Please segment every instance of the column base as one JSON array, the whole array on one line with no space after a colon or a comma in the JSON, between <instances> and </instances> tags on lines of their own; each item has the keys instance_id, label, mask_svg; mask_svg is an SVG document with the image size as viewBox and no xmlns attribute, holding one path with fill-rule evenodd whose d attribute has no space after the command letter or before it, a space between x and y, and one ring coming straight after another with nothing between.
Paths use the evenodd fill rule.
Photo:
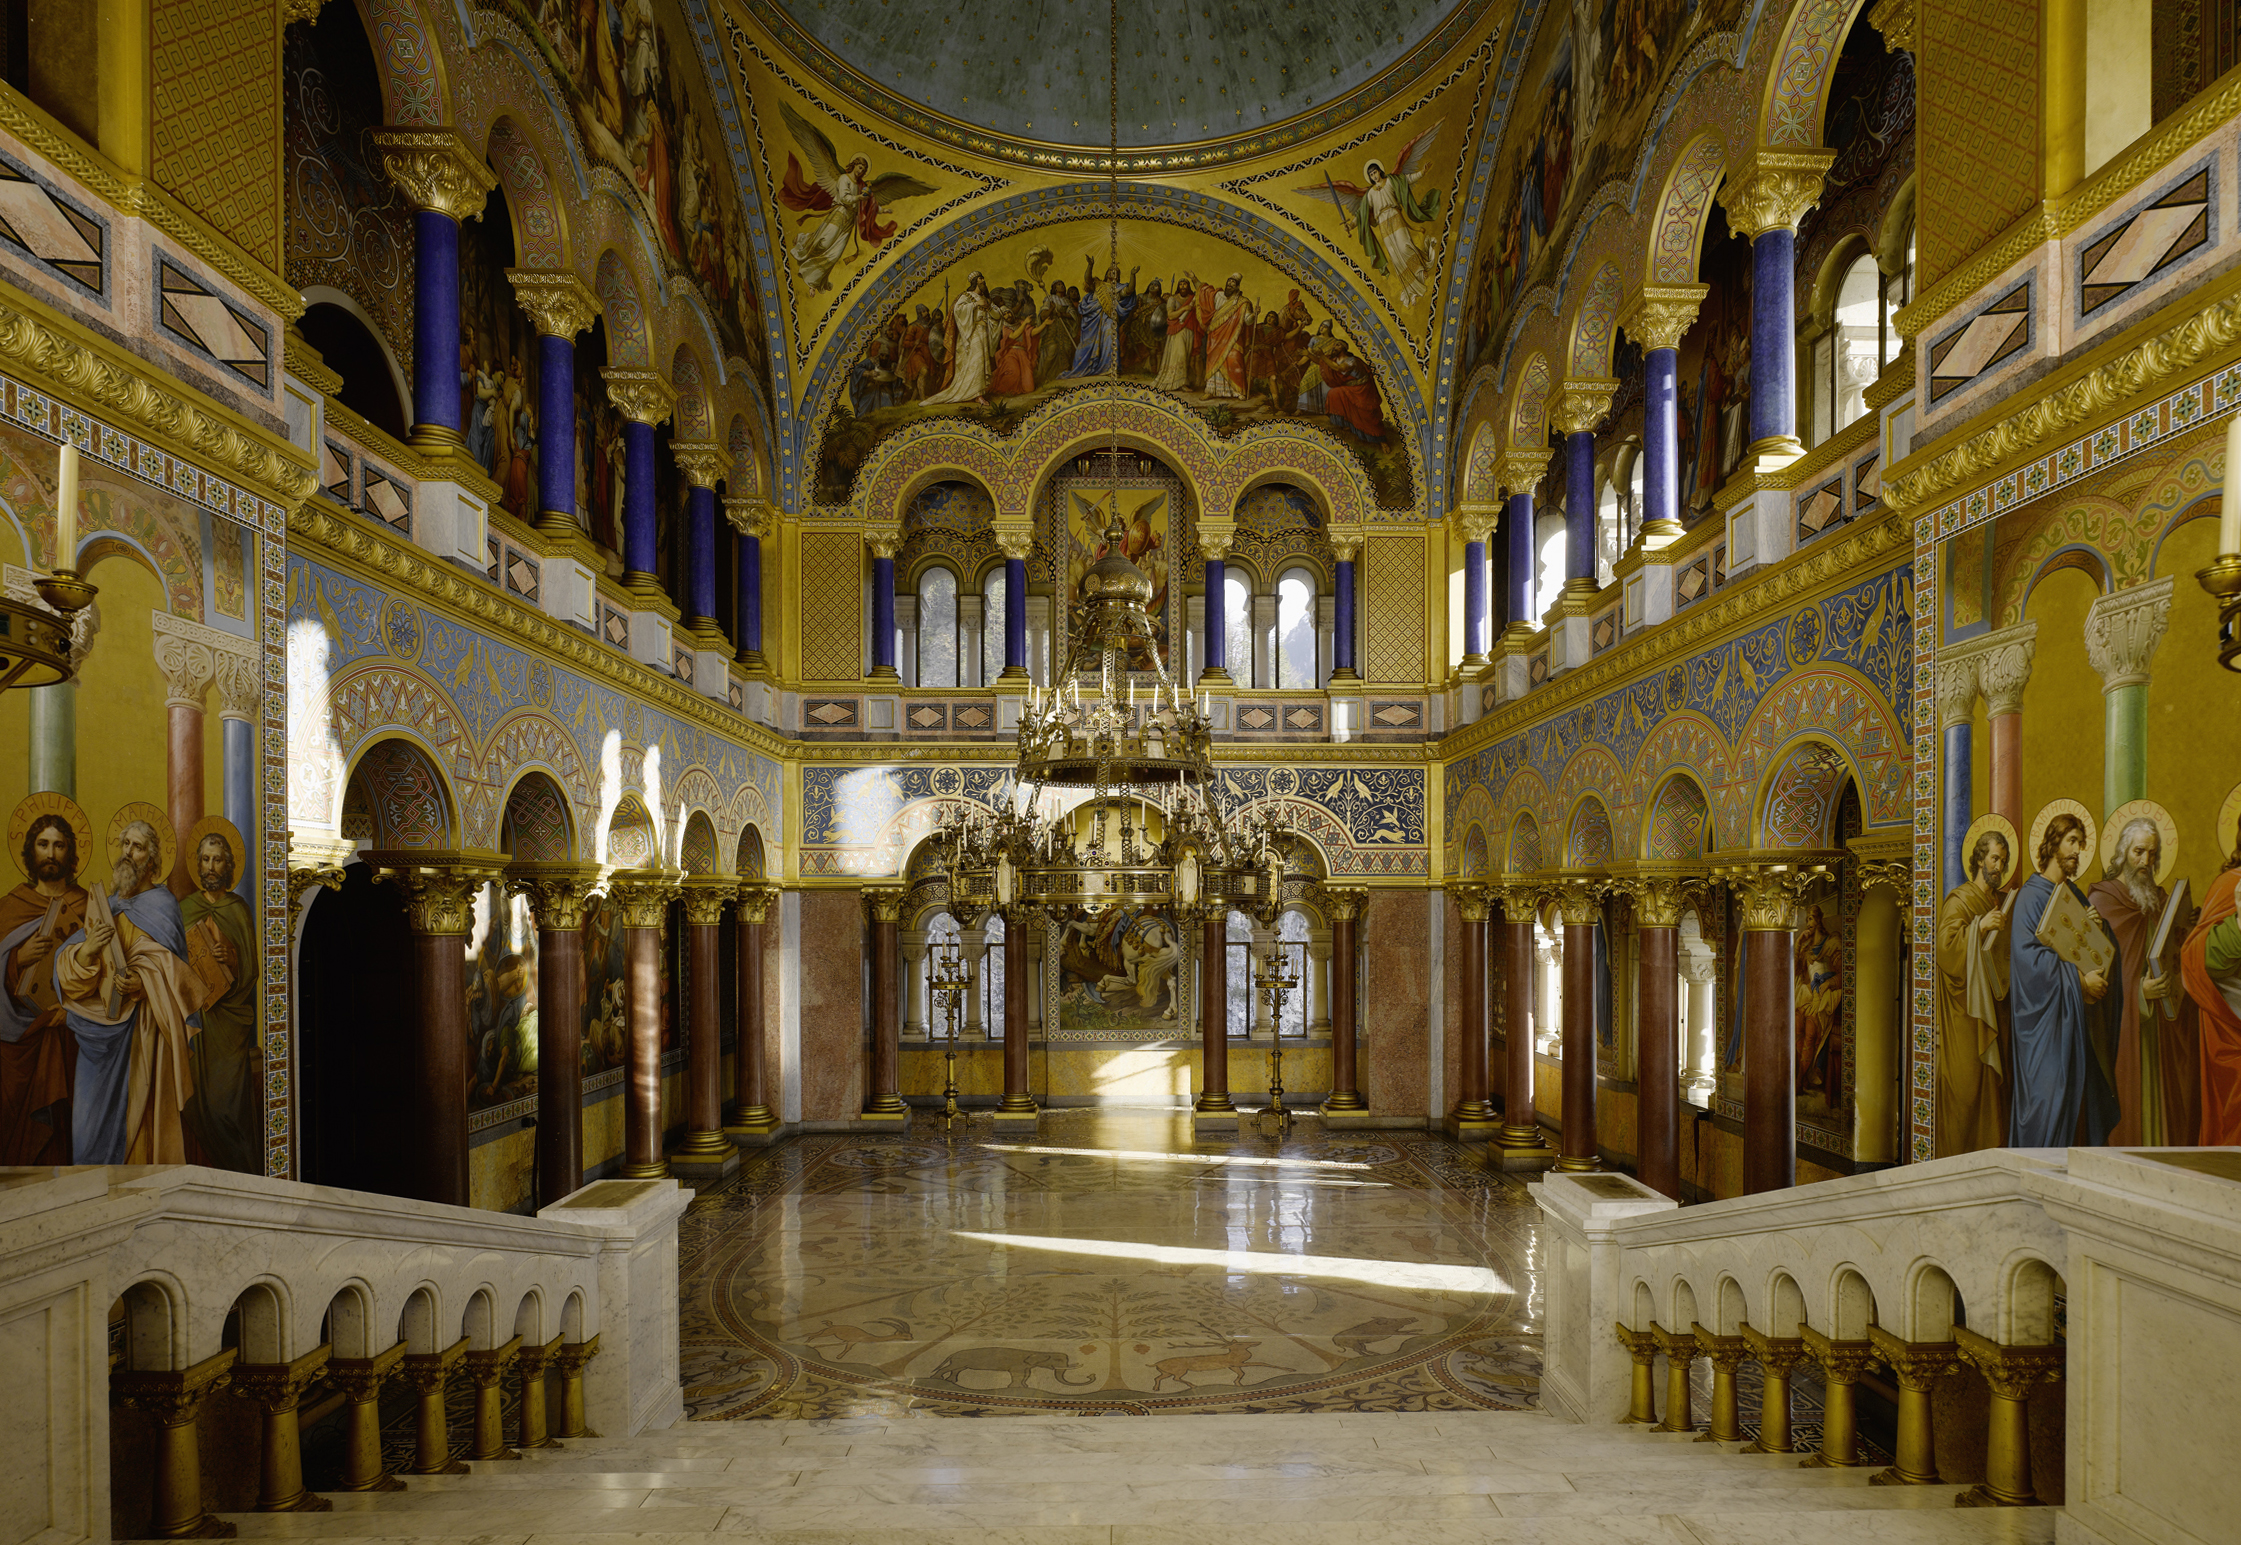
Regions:
<instances>
[{"instance_id":1,"label":"column base","mask_svg":"<svg viewBox=\"0 0 2241 1545\"><path fill-rule=\"evenodd\" d=\"M1456 1142L1469 1144L1493 1142L1497 1140L1502 1129L1500 1120L1489 1110L1481 1112L1459 1108L1445 1115L1442 1125L1448 1136Z\"/></svg>"},{"instance_id":2,"label":"column base","mask_svg":"<svg viewBox=\"0 0 2241 1545\"><path fill-rule=\"evenodd\" d=\"M149 1533L151 1538L186 1539L235 1538L239 1536L236 1524L221 1519L212 1514L206 1513L192 1525L166 1531L151 1526Z\"/></svg>"},{"instance_id":3,"label":"column base","mask_svg":"<svg viewBox=\"0 0 2241 1545\"><path fill-rule=\"evenodd\" d=\"M1029 1098L1024 1106L1009 1108L1000 1104L993 1113L994 1128L1000 1133L1022 1133L1033 1134L1039 1130L1040 1110Z\"/></svg>"},{"instance_id":4,"label":"column base","mask_svg":"<svg viewBox=\"0 0 2241 1545\"><path fill-rule=\"evenodd\" d=\"M629 570L625 572L621 582L623 587L640 606L649 607L668 604L668 598L662 588L658 576L646 571Z\"/></svg>"},{"instance_id":5,"label":"column base","mask_svg":"<svg viewBox=\"0 0 2241 1545\"><path fill-rule=\"evenodd\" d=\"M404 1475L419 1476L444 1475L460 1475L472 1473L471 1468L463 1459L449 1459L441 1466L430 1469L422 1469L415 1467L408 1467L399 1473Z\"/></svg>"},{"instance_id":6,"label":"column base","mask_svg":"<svg viewBox=\"0 0 2241 1545\"><path fill-rule=\"evenodd\" d=\"M993 685L1007 683L1022 683L1030 680L1030 674L1024 666L1016 665L1007 665L1001 672Z\"/></svg>"},{"instance_id":7,"label":"column base","mask_svg":"<svg viewBox=\"0 0 2241 1545\"><path fill-rule=\"evenodd\" d=\"M720 1181L736 1173L740 1165L738 1146L721 1131L689 1133L684 1145L670 1154L668 1160L670 1174L675 1178L707 1181Z\"/></svg>"},{"instance_id":8,"label":"column base","mask_svg":"<svg viewBox=\"0 0 2241 1545\"><path fill-rule=\"evenodd\" d=\"M749 673L767 672L768 664L764 653L759 649L740 649L734 657L743 670Z\"/></svg>"},{"instance_id":9,"label":"column base","mask_svg":"<svg viewBox=\"0 0 2241 1545\"><path fill-rule=\"evenodd\" d=\"M1351 665L1334 667L1327 678L1329 683L1356 683L1363 680Z\"/></svg>"},{"instance_id":10,"label":"column base","mask_svg":"<svg viewBox=\"0 0 2241 1545\"><path fill-rule=\"evenodd\" d=\"M536 515L532 524L539 535L549 538L563 538L572 539L584 533L573 513L553 510L540 510Z\"/></svg>"},{"instance_id":11,"label":"column base","mask_svg":"<svg viewBox=\"0 0 2241 1545\"><path fill-rule=\"evenodd\" d=\"M362 1493L403 1491L408 1487L395 1474L385 1471L373 1480L356 1485L340 1484L329 1487L330 1491Z\"/></svg>"},{"instance_id":12,"label":"column base","mask_svg":"<svg viewBox=\"0 0 2241 1545\"><path fill-rule=\"evenodd\" d=\"M1830 1458L1825 1452L1817 1451L1799 1461L1798 1468L1859 1468L1859 1461L1842 1462Z\"/></svg>"},{"instance_id":13,"label":"column base","mask_svg":"<svg viewBox=\"0 0 2241 1545\"><path fill-rule=\"evenodd\" d=\"M1603 1166L1599 1157L1558 1156L1554 1165L1555 1171L1561 1173L1593 1173L1602 1172Z\"/></svg>"},{"instance_id":14,"label":"column base","mask_svg":"<svg viewBox=\"0 0 2241 1545\"><path fill-rule=\"evenodd\" d=\"M463 453L465 441L462 431L447 426L430 423L415 423L409 430L407 441L410 447L424 455L447 459L455 453Z\"/></svg>"},{"instance_id":15,"label":"column base","mask_svg":"<svg viewBox=\"0 0 2241 1545\"><path fill-rule=\"evenodd\" d=\"M736 1147L765 1146L776 1140L784 1125L768 1105L740 1106L728 1115L723 1133Z\"/></svg>"},{"instance_id":16,"label":"column base","mask_svg":"<svg viewBox=\"0 0 2241 1545\"><path fill-rule=\"evenodd\" d=\"M1992 1490L1987 1483L1980 1483L1955 1496L1953 1504L1956 1508L2000 1508L2038 1506L2037 1499L2013 1500L2001 1496Z\"/></svg>"},{"instance_id":17,"label":"column base","mask_svg":"<svg viewBox=\"0 0 2241 1545\"><path fill-rule=\"evenodd\" d=\"M906 1127L910 1116L909 1108L895 1095L877 1097L853 1119L860 1128L883 1129Z\"/></svg>"},{"instance_id":18,"label":"column base","mask_svg":"<svg viewBox=\"0 0 2241 1545\"><path fill-rule=\"evenodd\" d=\"M280 1503L258 1506L256 1511L269 1513L292 1512L327 1512L335 1510L331 1498L306 1490L292 1499Z\"/></svg>"},{"instance_id":19,"label":"column base","mask_svg":"<svg viewBox=\"0 0 2241 1545\"><path fill-rule=\"evenodd\" d=\"M1241 1113L1233 1108L1217 1110L1197 1110L1192 1113L1192 1126L1194 1137L1210 1134L1234 1134L1241 1129Z\"/></svg>"},{"instance_id":20,"label":"column base","mask_svg":"<svg viewBox=\"0 0 2241 1545\"><path fill-rule=\"evenodd\" d=\"M1224 667L1209 667L1202 670L1198 680L1199 685L1212 687L1234 685L1233 679Z\"/></svg>"},{"instance_id":21,"label":"column base","mask_svg":"<svg viewBox=\"0 0 2241 1545\"><path fill-rule=\"evenodd\" d=\"M1505 1127L1487 1154L1488 1162L1505 1171L1546 1171L1557 1163L1557 1155L1541 1139L1537 1131Z\"/></svg>"},{"instance_id":22,"label":"column base","mask_svg":"<svg viewBox=\"0 0 2241 1545\"><path fill-rule=\"evenodd\" d=\"M899 672L893 665L876 665L867 671L864 679L874 681L900 681Z\"/></svg>"},{"instance_id":23,"label":"column base","mask_svg":"<svg viewBox=\"0 0 2241 1545\"><path fill-rule=\"evenodd\" d=\"M625 1163L618 1170L618 1177L628 1179L648 1179L669 1178L670 1172L668 1160L664 1159L648 1163Z\"/></svg>"},{"instance_id":24,"label":"column base","mask_svg":"<svg viewBox=\"0 0 2241 1545\"><path fill-rule=\"evenodd\" d=\"M1320 1109L1324 1116L1366 1113L1368 1109L1367 1103L1358 1091L1335 1091L1325 1099Z\"/></svg>"}]
</instances>

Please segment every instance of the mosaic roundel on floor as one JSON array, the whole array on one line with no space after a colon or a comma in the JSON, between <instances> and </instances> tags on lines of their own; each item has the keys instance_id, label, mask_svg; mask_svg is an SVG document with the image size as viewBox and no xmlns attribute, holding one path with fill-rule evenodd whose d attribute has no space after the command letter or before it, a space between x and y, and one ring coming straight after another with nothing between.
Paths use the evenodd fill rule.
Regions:
<instances>
[{"instance_id":1,"label":"mosaic roundel on floor","mask_svg":"<svg viewBox=\"0 0 2241 1545\"><path fill-rule=\"evenodd\" d=\"M1056 1111L1033 1138L998 1137L982 1122L946 1137L921 1114L910 1137L811 1136L751 1158L732 1182L702 1195L683 1221L681 1340L688 1411L698 1419L883 1415L1516 1409L1536 1404L1539 1370L1534 1212L1522 1189L1448 1142L1416 1133L1326 1139L1312 1121L1282 1144L1251 1136L1193 1145L1186 1122Z\"/></svg>"}]
</instances>

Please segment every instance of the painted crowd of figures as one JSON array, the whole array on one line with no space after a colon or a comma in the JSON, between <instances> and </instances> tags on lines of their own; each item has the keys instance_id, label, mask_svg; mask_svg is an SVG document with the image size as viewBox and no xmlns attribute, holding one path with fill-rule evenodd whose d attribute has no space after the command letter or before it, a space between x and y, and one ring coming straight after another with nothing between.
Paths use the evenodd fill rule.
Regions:
<instances>
[{"instance_id":1,"label":"painted crowd of figures","mask_svg":"<svg viewBox=\"0 0 2241 1545\"><path fill-rule=\"evenodd\" d=\"M2170 885L2178 838L2171 816L2153 801L2134 801L2111 812L2106 840L2097 844L2093 817L2076 801L2057 801L2039 814L2026 841L1997 814L1979 819L1965 841L1968 878L1944 897L1937 929L1941 1154L1996 1146L2241 1145L2241 921L2236 918L2236 886L2241 880L2241 837L2230 798L2219 823L2223 865L2197 906L2184 879ZM2103 878L2079 885L2098 852Z\"/></svg>"},{"instance_id":2,"label":"painted crowd of figures","mask_svg":"<svg viewBox=\"0 0 2241 1545\"><path fill-rule=\"evenodd\" d=\"M253 910L234 888L244 870L241 834L221 816L206 816L189 831L183 856L170 818L155 804L129 802L110 821L107 870L86 873L95 853L90 823L73 799L39 792L15 807L9 842L24 879L0 904L0 1165L197 1163L253 1173L264 1170L259 1119L258 950Z\"/></svg>"}]
</instances>

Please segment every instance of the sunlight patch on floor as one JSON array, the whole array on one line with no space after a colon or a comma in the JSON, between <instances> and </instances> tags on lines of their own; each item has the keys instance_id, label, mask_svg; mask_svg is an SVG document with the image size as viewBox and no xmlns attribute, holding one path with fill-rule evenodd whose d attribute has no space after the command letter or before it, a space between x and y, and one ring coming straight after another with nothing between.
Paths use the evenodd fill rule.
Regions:
<instances>
[{"instance_id":1,"label":"sunlight patch on floor","mask_svg":"<svg viewBox=\"0 0 2241 1545\"><path fill-rule=\"evenodd\" d=\"M1208 1266L1233 1274L1281 1275L1314 1279L1339 1280L1385 1287L1460 1295L1508 1293L1512 1285L1490 1268L1452 1264L1401 1262L1274 1252L1221 1250L1090 1239L956 1231L953 1237L1006 1248L1028 1249L1171 1266Z\"/></svg>"},{"instance_id":2,"label":"sunlight patch on floor","mask_svg":"<svg viewBox=\"0 0 2241 1545\"><path fill-rule=\"evenodd\" d=\"M1110 1158L1118 1160L1224 1166L1265 1167L1360 1171L1377 1168L1371 1163L1229 1154L1183 1153L991 1143L978 1145L990 1151L1047 1155Z\"/></svg>"}]
</instances>

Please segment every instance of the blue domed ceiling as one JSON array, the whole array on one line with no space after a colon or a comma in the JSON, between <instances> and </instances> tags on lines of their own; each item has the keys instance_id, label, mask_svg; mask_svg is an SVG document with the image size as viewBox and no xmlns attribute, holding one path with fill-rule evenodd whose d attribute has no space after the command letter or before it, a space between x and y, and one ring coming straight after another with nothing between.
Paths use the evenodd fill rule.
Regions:
<instances>
[{"instance_id":1,"label":"blue domed ceiling","mask_svg":"<svg viewBox=\"0 0 2241 1545\"><path fill-rule=\"evenodd\" d=\"M1490 5L1488 0L1120 0L1121 74L1119 138L1123 147L1170 147L1251 135L1309 114L1330 116L1328 127L1396 91ZM776 0L805 43L861 80L836 82L877 106L883 97L1007 140L1095 149L1108 144L1108 0L1037 0L1011 5L955 0Z\"/></svg>"}]
</instances>

